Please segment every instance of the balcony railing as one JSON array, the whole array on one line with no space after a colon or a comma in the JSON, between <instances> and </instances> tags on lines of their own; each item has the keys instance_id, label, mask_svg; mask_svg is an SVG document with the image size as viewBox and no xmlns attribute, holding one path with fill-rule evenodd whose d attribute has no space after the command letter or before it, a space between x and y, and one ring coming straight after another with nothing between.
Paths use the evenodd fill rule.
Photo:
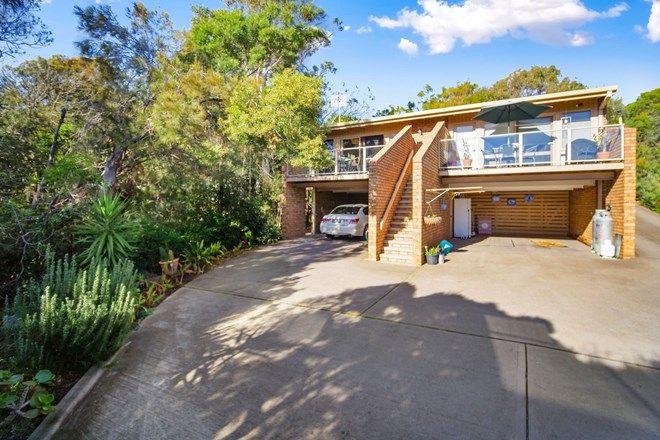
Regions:
<instances>
[{"instance_id":1,"label":"balcony railing","mask_svg":"<svg viewBox=\"0 0 660 440\"><path fill-rule=\"evenodd\" d=\"M377 145L375 146L367 146L353 147L333 150L331 153L333 157L334 164L328 168L317 170L301 167L289 167L286 174L291 177L306 177L323 176L368 174L368 162L374 156L385 146L383 145Z\"/></svg>"},{"instance_id":2,"label":"balcony railing","mask_svg":"<svg viewBox=\"0 0 660 440\"><path fill-rule=\"evenodd\" d=\"M619 161L623 160L623 125L608 125L592 127L566 127L559 130L542 130L455 139L443 139L440 143L440 169L477 169L550 165L565 165L596 162Z\"/></svg>"}]
</instances>

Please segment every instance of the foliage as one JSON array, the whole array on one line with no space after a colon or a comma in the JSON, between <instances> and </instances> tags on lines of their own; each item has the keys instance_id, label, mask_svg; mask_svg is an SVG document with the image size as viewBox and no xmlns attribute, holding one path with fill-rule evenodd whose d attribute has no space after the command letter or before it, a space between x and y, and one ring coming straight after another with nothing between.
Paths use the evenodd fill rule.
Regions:
<instances>
[{"instance_id":1,"label":"foliage","mask_svg":"<svg viewBox=\"0 0 660 440\"><path fill-rule=\"evenodd\" d=\"M433 247L429 247L425 246L425 255L428 256L434 256L439 254L440 252L440 248L437 246Z\"/></svg>"},{"instance_id":2,"label":"foliage","mask_svg":"<svg viewBox=\"0 0 660 440\"><path fill-rule=\"evenodd\" d=\"M92 364L106 359L119 348L125 339L133 324L137 289L137 273L130 261L120 259L113 268L109 268L107 262L92 261L88 269L79 269L74 258L56 259L48 252L44 274L40 280L34 280L18 292L10 310L18 321L15 331L15 364L25 368L35 368L41 365L50 365L57 371L83 370Z\"/></svg>"},{"instance_id":3,"label":"foliage","mask_svg":"<svg viewBox=\"0 0 660 440\"><path fill-rule=\"evenodd\" d=\"M203 273L206 269L210 265L218 262L226 252L226 248L221 243L214 243L206 247L203 240L192 244L191 244L186 251L182 254L185 264L195 273Z\"/></svg>"},{"instance_id":4,"label":"foliage","mask_svg":"<svg viewBox=\"0 0 660 440\"><path fill-rule=\"evenodd\" d=\"M264 81L283 69L302 66L302 62L320 48L329 44L329 33L320 26L326 18L323 10L307 0L271 0L255 2L244 5L238 2L232 2L232 8L213 10L202 7L193 8L194 15L191 28L187 35L184 51L189 59L197 60L210 69L223 74L252 77L260 81Z\"/></svg>"},{"instance_id":5,"label":"foliage","mask_svg":"<svg viewBox=\"0 0 660 440\"><path fill-rule=\"evenodd\" d=\"M580 89L586 87L584 84L564 76L555 65L548 66L533 66L528 69L518 69L489 86L481 86L470 81L459 82L454 86L443 86L440 91L436 93L431 85L427 85L418 93L419 103L410 102L405 106L392 106L388 109L378 112L376 116L410 112L418 108L425 110L496 100L513 98Z\"/></svg>"},{"instance_id":6,"label":"foliage","mask_svg":"<svg viewBox=\"0 0 660 440\"><path fill-rule=\"evenodd\" d=\"M12 56L23 53L22 47L34 47L48 45L52 40L51 33L37 16L41 6L42 0L3 0L0 4L0 59L7 56Z\"/></svg>"},{"instance_id":7,"label":"foliage","mask_svg":"<svg viewBox=\"0 0 660 440\"><path fill-rule=\"evenodd\" d=\"M30 419L53 412L56 408L54 405L54 395L46 391L48 387L54 384L55 376L50 370L39 370L31 380L24 380L24 374L15 374L8 370L1 370L0 375L0 410L10 412L0 424L1 427L13 421L17 416Z\"/></svg>"},{"instance_id":8,"label":"foliage","mask_svg":"<svg viewBox=\"0 0 660 440\"><path fill-rule=\"evenodd\" d=\"M409 101L406 106L397 106L391 105L386 109L380 110L375 113L373 117L387 116L412 112L417 111L417 106L413 101Z\"/></svg>"},{"instance_id":9,"label":"foliage","mask_svg":"<svg viewBox=\"0 0 660 440\"><path fill-rule=\"evenodd\" d=\"M637 128L637 197L641 204L660 213L660 87L650 91L641 94L637 100L627 106L625 110L625 121L626 125Z\"/></svg>"},{"instance_id":10,"label":"foliage","mask_svg":"<svg viewBox=\"0 0 660 440\"><path fill-rule=\"evenodd\" d=\"M99 261L106 258L113 267L121 260L129 258L135 254L136 250L135 244L139 233L139 226L131 220L128 210L128 204L120 199L118 195L104 194L94 202L89 214L77 229L78 244L86 248L80 255L84 265L94 260Z\"/></svg>"}]
</instances>

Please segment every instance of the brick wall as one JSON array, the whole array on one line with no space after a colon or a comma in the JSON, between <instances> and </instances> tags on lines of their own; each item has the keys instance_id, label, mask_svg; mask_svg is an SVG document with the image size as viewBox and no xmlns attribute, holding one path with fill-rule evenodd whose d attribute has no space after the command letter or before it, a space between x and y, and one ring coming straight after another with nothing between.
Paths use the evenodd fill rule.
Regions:
<instances>
[{"instance_id":1,"label":"brick wall","mask_svg":"<svg viewBox=\"0 0 660 440\"><path fill-rule=\"evenodd\" d=\"M636 214L636 128L625 128L624 135L624 169L616 173L615 178L610 184L604 186L603 192L606 207L611 207L611 213L613 220L613 232L622 235L622 245L620 253L620 257L624 259L634 258L635 254Z\"/></svg>"},{"instance_id":2,"label":"brick wall","mask_svg":"<svg viewBox=\"0 0 660 440\"><path fill-rule=\"evenodd\" d=\"M290 239L304 236L306 231L306 188L303 186L297 186L294 184L286 181L286 177L283 177L283 185L281 209L281 231L284 239Z\"/></svg>"},{"instance_id":3,"label":"brick wall","mask_svg":"<svg viewBox=\"0 0 660 440\"><path fill-rule=\"evenodd\" d=\"M441 222L437 224L428 224L424 222L424 216L427 212L427 202L436 197L438 193L426 192L427 189L440 187L439 167L439 156L440 152L439 141L447 135L447 130L443 121L437 123L429 133L425 135L421 146L414 156L412 177L413 191L412 199L413 203L413 236L414 264L418 266L422 265L424 261L424 246L435 246L443 239L449 238L451 233L451 219L448 210L440 212L440 204L446 202L449 208L451 200L448 194L433 202L433 212L441 217Z\"/></svg>"},{"instance_id":4,"label":"brick wall","mask_svg":"<svg viewBox=\"0 0 660 440\"><path fill-rule=\"evenodd\" d=\"M410 152L415 150L416 143L412 135L412 127L407 125L382 149L369 161L369 193L368 197L369 203L369 260L377 261L382 250L387 228L380 229L380 224L401 172Z\"/></svg>"},{"instance_id":5,"label":"brick wall","mask_svg":"<svg viewBox=\"0 0 660 440\"><path fill-rule=\"evenodd\" d=\"M624 170L615 172L614 180L602 182L603 200L604 208L610 208L613 221L613 233L622 234L622 245L620 253L620 257L624 259L635 258L635 249L636 193L636 130L632 128L625 128L624 137ZM596 186L571 191L569 202L569 229L570 235L591 246L592 238L592 223L591 219L597 206L598 193Z\"/></svg>"},{"instance_id":6,"label":"brick wall","mask_svg":"<svg viewBox=\"0 0 660 440\"><path fill-rule=\"evenodd\" d=\"M588 245L591 245L592 239L592 219L594 211L597 207L598 197L597 186L590 186L584 188L571 190L569 193L569 235Z\"/></svg>"}]
</instances>

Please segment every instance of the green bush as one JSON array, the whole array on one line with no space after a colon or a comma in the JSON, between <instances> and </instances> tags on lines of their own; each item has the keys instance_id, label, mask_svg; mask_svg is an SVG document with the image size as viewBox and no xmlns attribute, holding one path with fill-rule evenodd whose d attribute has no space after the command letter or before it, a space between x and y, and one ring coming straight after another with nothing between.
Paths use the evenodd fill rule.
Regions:
<instances>
[{"instance_id":1,"label":"green bush","mask_svg":"<svg viewBox=\"0 0 660 440\"><path fill-rule=\"evenodd\" d=\"M57 371L82 370L99 361L105 360L121 346L132 326L134 320L137 289L137 273L133 267L133 263L127 260L118 260L110 269L105 259L98 263L93 258L90 265L85 271L78 268L74 258L56 259L49 253L46 260L45 272L41 280L30 283L18 292L10 310L17 322L15 331L15 364L20 367L34 369L47 364Z\"/></svg>"},{"instance_id":2,"label":"green bush","mask_svg":"<svg viewBox=\"0 0 660 440\"><path fill-rule=\"evenodd\" d=\"M87 247L80 256L86 265L93 260L107 259L114 266L119 260L132 257L136 252L135 244L139 234L139 225L131 220L127 211L128 205L120 199L118 195L111 196L104 194L93 203L90 214L78 228L78 244Z\"/></svg>"}]
</instances>

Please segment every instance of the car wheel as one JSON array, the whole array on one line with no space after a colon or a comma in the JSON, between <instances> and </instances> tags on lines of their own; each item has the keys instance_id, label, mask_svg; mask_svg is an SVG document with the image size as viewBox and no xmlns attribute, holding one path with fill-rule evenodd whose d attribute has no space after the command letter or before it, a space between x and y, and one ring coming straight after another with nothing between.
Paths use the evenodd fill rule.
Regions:
<instances>
[{"instance_id":1,"label":"car wheel","mask_svg":"<svg viewBox=\"0 0 660 440\"><path fill-rule=\"evenodd\" d=\"M368 235L369 231L368 230L368 226L369 225L365 226L363 233L363 237L365 241L368 241Z\"/></svg>"},{"instance_id":2,"label":"car wheel","mask_svg":"<svg viewBox=\"0 0 660 440\"><path fill-rule=\"evenodd\" d=\"M333 238L334 240L335 236L331 234L325 234L327 238L332 240Z\"/></svg>"}]
</instances>

